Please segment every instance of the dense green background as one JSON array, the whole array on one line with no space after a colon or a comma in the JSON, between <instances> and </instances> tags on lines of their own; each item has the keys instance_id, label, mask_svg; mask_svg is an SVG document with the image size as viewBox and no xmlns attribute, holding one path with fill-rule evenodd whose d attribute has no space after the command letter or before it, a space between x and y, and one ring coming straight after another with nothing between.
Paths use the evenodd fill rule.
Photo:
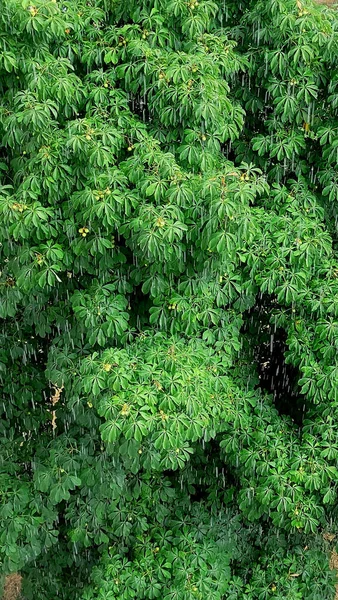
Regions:
<instances>
[{"instance_id":1,"label":"dense green background","mask_svg":"<svg viewBox=\"0 0 338 600\"><path fill-rule=\"evenodd\" d=\"M1 275L0 282L2 417L0 425L0 557L2 573L23 572L25 598L125 600L133 599L198 600L332 599L335 577L328 567L329 542L321 534L336 531L338 468L338 262L337 258L338 142L338 19L335 12L301 0L152 0L30 1L3 0L0 15L0 147ZM259 386L260 361L278 346L280 366L275 403L268 384Z\"/></svg>"}]
</instances>

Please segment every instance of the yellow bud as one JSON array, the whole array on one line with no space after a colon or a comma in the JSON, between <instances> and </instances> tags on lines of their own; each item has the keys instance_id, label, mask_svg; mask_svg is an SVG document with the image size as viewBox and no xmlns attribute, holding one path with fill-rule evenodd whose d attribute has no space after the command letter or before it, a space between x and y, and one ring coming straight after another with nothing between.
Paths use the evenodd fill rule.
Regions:
<instances>
[{"instance_id":1,"label":"yellow bud","mask_svg":"<svg viewBox=\"0 0 338 600\"><path fill-rule=\"evenodd\" d=\"M165 220L161 217L159 217L156 221L156 226L160 228L163 228L165 224Z\"/></svg>"},{"instance_id":2,"label":"yellow bud","mask_svg":"<svg viewBox=\"0 0 338 600\"><path fill-rule=\"evenodd\" d=\"M130 410L129 404L125 403L124 404L121 411L121 415L125 416L129 414Z\"/></svg>"}]
</instances>

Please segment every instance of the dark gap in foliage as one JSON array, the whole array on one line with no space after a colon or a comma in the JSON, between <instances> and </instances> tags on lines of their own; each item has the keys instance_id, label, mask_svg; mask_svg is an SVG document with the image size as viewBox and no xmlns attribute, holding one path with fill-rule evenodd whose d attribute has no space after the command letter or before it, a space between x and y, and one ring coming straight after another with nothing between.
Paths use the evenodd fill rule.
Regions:
<instances>
[{"instance_id":1,"label":"dark gap in foliage","mask_svg":"<svg viewBox=\"0 0 338 600\"><path fill-rule=\"evenodd\" d=\"M243 329L251 341L251 346L248 350L251 359L256 365L259 382L259 388L263 391L273 395L274 403L280 415L288 415L296 425L301 427L304 419L305 408L304 401L300 394L298 382L300 375L298 368L286 362L285 355L287 351L287 332L282 328L277 328L270 322L271 312L279 307L274 297L264 296L257 300L256 305L245 314L245 324Z\"/></svg>"},{"instance_id":2,"label":"dark gap in foliage","mask_svg":"<svg viewBox=\"0 0 338 600\"><path fill-rule=\"evenodd\" d=\"M149 293L144 293L142 290L142 283L134 286L132 292L129 297L129 303L131 308L130 317L130 325L136 329L140 330L146 326L150 326L149 320L150 312L149 314L150 309L153 305Z\"/></svg>"},{"instance_id":3,"label":"dark gap in foliage","mask_svg":"<svg viewBox=\"0 0 338 600\"><path fill-rule=\"evenodd\" d=\"M228 161L230 161L234 163L236 162L236 153L233 145L231 141L229 141L226 143L221 144L221 151L222 153Z\"/></svg>"},{"instance_id":4,"label":"dark gap in foliage","mask_svg":"<svg viewBox=\"0 0 338 600\"><path fill-rule=\"evenodd\" d=\"M135 95L130 94L129 106L133 114L137 115L142 121L149 123L151 120L151 115L147 101L146 94L142 97L139 95Z\"/></svg>"},{"instance_id":5,"label":"dark gap in foliage","mask_svg":"<svg viewBox=\"0 0 338 600\"><path fill-rule=\"evenodd\" d=\"M42 552L37 560L22 570L24 595L22 597L26 600L34 600L37 588L44 599L46 591L45 586L47 584L49 594L62 600L69 597L74 597L74 590L78 593L84 589L89 583L93 567L97 565L101 555L93 547L84 549L80 549L74 544L70 545L68 539L64 539L60 536L57 543L58 561L54 566L53 557L55 553L55 546Z\"/></svg>"},{"instance_id":6,"label":"dark gap in foliage","mask_svg":"<svg viewBox=\"0 0 338 600\"><path fill-rule=\"evenodd\" d=\"M289 415L296 424L301 426L303 421L305 408L303 401L299 396L299 391L298 380L300 376L297 368L285 362L285 353L287 349L286 339L287 335L284 329L278 329L274 332L272 327L269 332L271 340L263 342L255 348L255 354L261 389L273 395L276 408L281 415Z\"/></svg>"},{"instance_id":7,"label":"dark gap in foliage","mask_svg":"<svg viewBox=\"0 0 338 600\"><path fill-rule=\"evenodd\" d=\"M219 439L211 439L210 441L203 443L198 442L194 449L194 454L184 470L181 471L181 476L177 477L177 471L165 471L165 475L171 480L173 485L177 486L181 489L186 488L188 494L191 502L207 502L213 499L210 497L215 493L227 503L232 495L234 489L239 487L239 482L235 472L227 463L226 465L220 455ZM215 486L215 478L218 484Z\"/></svg>"}]
</instances>

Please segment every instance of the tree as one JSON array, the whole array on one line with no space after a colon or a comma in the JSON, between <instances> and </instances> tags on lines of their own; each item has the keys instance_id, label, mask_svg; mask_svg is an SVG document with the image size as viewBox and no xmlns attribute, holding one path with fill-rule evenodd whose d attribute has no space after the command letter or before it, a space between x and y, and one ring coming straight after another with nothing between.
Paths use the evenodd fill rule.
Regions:
<instances>
[{"instance_id":1,"label":"tree","mask_svg":"<svg viewBox=\"0 0 338 600\"><path fill-rule=\"evenodd\" d=\"M214 1L210 0L89 0L40 0L35 3L4 0L0 17L1 45L1 199L1 378L2 382L0 552L3 574L22 572L25 598L141 599L200 600L285 598L332 599L335 577L328 569L328 551L336 530L338 386L337 343L338 322L337 203L338 91L336 69L338 22L335 12L301 0ZM293 368L292 391L280 377L278 395L260 384L262 348L272 361L274 345L280 347L283 375Z\"/></svg>"}]
</instances>

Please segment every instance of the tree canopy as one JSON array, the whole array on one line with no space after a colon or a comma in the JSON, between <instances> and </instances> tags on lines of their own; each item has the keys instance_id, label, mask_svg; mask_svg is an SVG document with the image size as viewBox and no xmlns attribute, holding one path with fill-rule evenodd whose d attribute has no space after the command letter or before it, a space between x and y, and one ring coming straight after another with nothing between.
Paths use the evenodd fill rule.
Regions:
<instances>
[{"instance_id":1,"label":"tree canopy","mask_svg":"<svg viewBox=\"0 0 338 600\"><path fill-rule=\"evenodd\" d=\"M337 245L338 191L338 19L335 11L306 0L36 0L3 0L0 15L0 282L2 418L0 424L0 562L2 574L22 572L24 598L100 600L245 600L332 600L336 577L328 568L328 552L336 532L338 469L338 268ZM278 350L278 368L271 366Z\"/></svg>"}]
</instances>

